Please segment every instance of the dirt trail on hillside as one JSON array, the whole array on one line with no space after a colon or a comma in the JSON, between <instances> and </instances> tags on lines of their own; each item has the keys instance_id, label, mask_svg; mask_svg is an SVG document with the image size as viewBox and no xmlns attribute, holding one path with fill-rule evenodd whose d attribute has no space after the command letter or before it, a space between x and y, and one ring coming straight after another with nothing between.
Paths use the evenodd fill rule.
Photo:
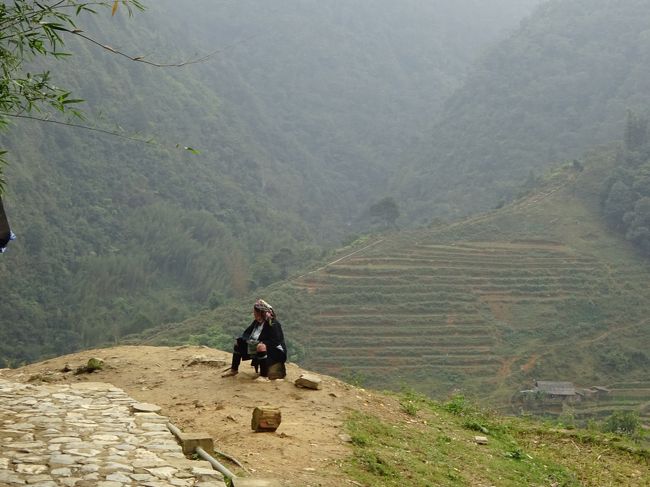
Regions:
<instances>
[{"instance_id":1,"label":"dirt trail on hillside","mask_svg":"<svg viewBox=\"0 0 650 487\"><path fill-rule=\"evenodd\" d=\"M0 374L3 378L23 382L39 382L61 383L81 381L107 382L123 389L132 397L140 401L157 404L163 408L161 412L184 432L207 432L214 438L216 448L235 457L256 476L281 480L287 487L337 487L357 484L347 479L340 469L340 462L352 453L351 445L339 436L344 433L343 422L352 410L364 411L394 420L402 416L408 421L396 400L373 394L322 374L323 389L317 391L297 388L292 382L304 371L293 364L289 364L285 381L255 382L252 368L245 362L235 378L221 378L220 374L230 363L230 354L205 347L149 347L129 346L87 351L60 357L17 369L3 369ZM282 410L282 424L275 433L254 433L249 426L254 406L276 406ZM85 364L92 356L105 360L105 368L88 375L61 371L67 363L73 369ZM199 355L213 361L211 365L204 364L188 365ZM225 464L235 472L238 468L224 460Z\"/></svg>"}]
</instances>

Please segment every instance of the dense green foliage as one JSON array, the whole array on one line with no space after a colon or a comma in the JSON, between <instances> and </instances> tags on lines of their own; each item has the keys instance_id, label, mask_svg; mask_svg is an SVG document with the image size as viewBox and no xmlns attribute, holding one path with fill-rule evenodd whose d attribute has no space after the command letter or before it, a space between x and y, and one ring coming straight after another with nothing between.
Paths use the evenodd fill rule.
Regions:
<instances>
[{"instance_id":1,"label":"dense green foliage","mask_svg":"<svg viewBox=\"0 0 650 487\"><path fill-rule=\"evenodd\" d=\"M52 111L79 116L82 114L70 106L83 101L71 97L71 92L56 86L51 79L48 70L33 72L28 63L35 58L51 56L58 59L70 55L63 50L65 40L69 37L81 32L75 27L75 19L81 14L94 13L94 8L111 6L113 14L118 10L120 4L125 4L130 14L132 6L138 9L143 8L138 0L125 1L121 0L90 2L67 0L55 2L35 2L23 0L14 0L9 3L1 3L0 9L0 130L6 128L11 117L29 117L37 111L42 119ZM6 162L4 158L5 151L0 151L0 195L4 188L4 180L2 174L2 167Z\"/></svg>"},{"instance_id":2,"label":"dense green foliage","mask_svg":"<svg viewBox=\"0 0 650 487\"><path fill-rule=\"evenodd\" d=\"M279 4L263 1L217 3L201 0L187 5L176 2L167 8L178 17L202 18L186 35L194 45L227 46L212 63L200 67L197 76L215 88L221 98L221 109L235 114L250 137L258 140L267 158L282 162L281 178L293 178L286 207L297 212L319 241L336 239L351 230L356 234L368 229L368 221L357 218L371 204L386 196L388 184L419 144L428 139L436 117L447 98L457 89L479 53L527 13L537 1L498 0L489 4L474 0L435 0L430 2L377 0L290 1ZM280 175L267 170L264 175L270 191L284 191Z\"/></svg>"},{"instance_id":3,"label":"dense green foliage","mask_svg":"<svg viewBox=\"0 0 650 487\"><path fill-rule=\"evenodd\" d=\"M9 148L8 189L3 199L17 239L0 261L1 362L13 364L96 344L164 322L180 320L205 307L213 307L282 278L324 255L319 246L365 230L347 224L383 196L389 168L424 132L429 119L456 86L483 45L523 15L535 1L499 0L500 13L476 0L396 3L386 0L370 2L229 2L164 0L144 3L147 11L129 20L125 9L75 17L75 25L109 50L76 36L65 39L70 58L34 59L35 72L52 72L51 82L87 101L83 108L89 126L152 142L136 144L86 131L19 119L2 137L1 146ZM164 69L115 56L115 51L165 64L175 64L207 57L206 62ZM177 149L197 147L199 156ZM473 35L459 34L466 24Z\"/></svg>"},{"instance_id":4,"label":"dense green foliage","mask_svg":"<svg viewBox=\"0 0 650 487\"><path fill-rule=\"evenodd\" d=\"M400 214L398 206L395 200L391 197L386 197L371 205L368 210L368 214L372 221L384 226L388 228L395 227L396 221Z\"/></svg>"},{"instance_id":5,"label":"dense green foliage","mask_svg":"<svg viewBox=\"0 0 650 487\"><path fill-rule=\"evenodd\" d=\"M641 422L637 413L630 411L617 411L608 418L605 423L603 428L605 432L609 432L631 436L637 435L641 430Z\"/></svg>"},{"instance_id":6,"label":"dense green foliage","mask_svg":"<svg viewBox=\"0 0 650 487\"><path fill-rule=\"evenodd\" d=\"M650 257L650 137L648 131L648 120L630 112L626 126L624 146L618 155L617 166L605 184L602 195L603 214L612 227L622 232L627 239L635 243L644 254Z\"/></svg>"},{"instance_id":7,"label":"dense green foliage","mask_svg":"<svg viewBox=\"0 0 650 487\"><path fill-rule=\"evenodd\" d=\"M429 145L423 148L420 159L411 172L406 171L395 187L407 193L401 203L413 218L429 222L432 214L454 216L494 207L501 199L510 200L533 170L538 174L557 161L576 157L592 147L618 139L629 107L645 111L650 105L650 34L650 6L645 0L550 0L539 7L533 16L525 20L515 33L492 49L477 65L462 88L447 100Z\"/></svg>"}]
</instances>

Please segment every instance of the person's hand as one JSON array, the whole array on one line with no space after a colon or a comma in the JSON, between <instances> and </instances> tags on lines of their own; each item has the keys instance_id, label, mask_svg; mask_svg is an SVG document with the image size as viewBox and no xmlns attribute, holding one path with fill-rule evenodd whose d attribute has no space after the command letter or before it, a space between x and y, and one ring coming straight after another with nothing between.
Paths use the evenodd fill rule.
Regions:
<instances>
[{"instance_id":1,"label":"person's hand","mask_svg":"<svg viewBox=\"0 0 650 487\"><path fill-rule=\"evenodd\" d=\"M259 353L268 351L267 350L266 345L263 343L259 343L257 346L257 352Z\"/></svg>"}]
</instances>

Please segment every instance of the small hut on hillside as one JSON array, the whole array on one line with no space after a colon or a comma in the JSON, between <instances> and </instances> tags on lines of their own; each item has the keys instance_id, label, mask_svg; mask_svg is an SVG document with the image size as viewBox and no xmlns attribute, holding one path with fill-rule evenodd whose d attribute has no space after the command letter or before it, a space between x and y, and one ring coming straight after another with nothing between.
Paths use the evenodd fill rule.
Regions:
<instances>
[{"instance_id":1,"label":"small hut on hillside","mask_svg":"<svg viewBox=\"0 0 650 487\"><path fill-rule=\"evenodd\" d=\"M556 381L535 381L535 385L534 392L544 393L546 398L572 402L580 401L581 396L577 394L574 384L570 382Z\"/></svg>"}]
</instances>

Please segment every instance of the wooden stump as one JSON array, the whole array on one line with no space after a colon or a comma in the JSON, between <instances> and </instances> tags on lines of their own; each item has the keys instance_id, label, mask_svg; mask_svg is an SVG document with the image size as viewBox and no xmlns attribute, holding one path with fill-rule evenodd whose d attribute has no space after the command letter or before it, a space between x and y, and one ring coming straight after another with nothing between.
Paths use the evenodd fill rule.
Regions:
<instances>
[{"instance_id":1,"label":"wooden stump","mask_svg":"<svg viewBox=\"0 0 650 487\"><path fill-rule=\"evenodd\" d=\"M257 432L272 432L277 430L281 422L281 411L277 408L256 407L253 412L251 424L252 429Z\"/></svg>"}]
</instances>

